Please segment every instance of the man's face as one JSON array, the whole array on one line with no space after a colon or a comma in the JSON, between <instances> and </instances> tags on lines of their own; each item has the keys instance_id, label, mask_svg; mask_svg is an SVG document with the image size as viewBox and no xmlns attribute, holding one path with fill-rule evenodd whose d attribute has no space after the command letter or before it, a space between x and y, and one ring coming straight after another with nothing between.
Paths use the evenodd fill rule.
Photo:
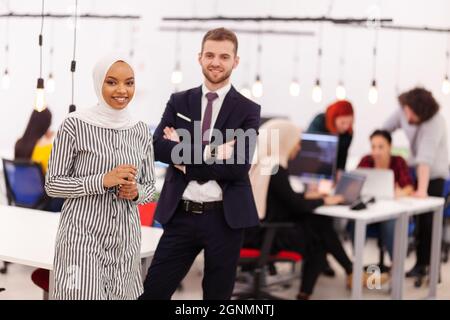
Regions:
<instances>
[{"instance_id":1,"label":"man's face","mask_svg":"<svg viewBox=\"0 0 450 320\"><path fill-rule=\"evenodd\" d=\"M403 111L409 124L412 125L416 125L420 124L420 119L414 111L407 105L403 106Z\"/></svg>"},{"instance_id":2,"label":"man's face","mask_svg":"<svg viewBox=\"0 0 450 320\"><path fill-rule=\"evenodd\" d=\"M202 71L207 80L212 84L217 85L226 82L230 77L234 68L236 68L239 63L239 57L235 55L235 48L233 43L227 40L223 41L218 41L208 40L204 43L203 52L199 54L199 62L202 68Z\"/></svg>"}]
</instances>

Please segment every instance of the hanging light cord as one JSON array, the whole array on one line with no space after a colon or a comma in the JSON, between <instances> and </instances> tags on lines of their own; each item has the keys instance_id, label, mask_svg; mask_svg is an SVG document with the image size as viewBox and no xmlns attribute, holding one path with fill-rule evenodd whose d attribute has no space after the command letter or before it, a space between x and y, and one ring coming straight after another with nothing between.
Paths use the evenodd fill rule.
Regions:
<instances>
[{"instance_id":1,"label":"hanging light cord","mask_svg":"<svg viewBox=\"0 0 450 320\"><path fill-rule=\"evenodd\" d=\"M398 34L397 47L397 57L396 62L397 66L396 71L396 93L399 94L400 86L401 67L402 47L402 34L400 30Z\"/></svg>"},{"instance_id":2,"label":"hanging light cord","mask_svg":"<svg viewBox=\"0 0 450 320\"><path fill-rule=\"evenodd\" d=\"M319 29L319 34L318 45L319 43L318 51L317 70L317 75L316 80L318 84L320 83L321 71L322 66L323 46L323 23L321 23ZM329 5L328 3L327 13L328 17L330 15L333 9L334 5L334 0L330 0Z\"/></svg>"},{"instance_id":3,"label":"hanging light cord","mask_svg":"<svg viewBox=\"0 0 450 320\"><path fill-rule=\"evenodd\" d=\"M294 62L294 66L293 71L294 73L293 80L296 79L299 72L299 63L300 57L299 59L300 53L299 54L300 48L300 41L297 37L295 44Z\"/></svg>"},{"instance_id":4,"label":"hanging light cord","mask_svg":"<svg viewBox=\"0 0 450 320\"><path fill-rule=\"evenodd\" d=\"M378 52L377 53L378 41L378 29L376 29L375 32L374 40L373 55L373 75L373 79L375 82L376 78L377 60L377 56Z\"/></svg>"},{"instance_id":5,"label":"hanging light cord","mask_svg":"<svg viewBox=\"0 0 450 320\"><path fill-rule=\"evenodd\" d=\"M48 74L52 75L53 73L53 66L54 48L54 24L52 21L51 31L50 42L51 42L50 46L49 55L49 67L50 73Z\"/></svg>"},{"instance_id":6,"label":"hanging light cord","mask_svg":"<svg viewBox=\"0 0 450 320\"><path fill-rule=\"evenodd\" d=\"M180 32L178 28L175 35L175 68L178 72L179 71L180 65L180 54L181 50L180 37Z\"/></svg>"},{"instance_id":7,"label":"hanging light cord","mask_svg":"<svg viewBox=\"0 0 450 320\"><path fill-rule=\"evenodd\" d=\"M446 68L445 70L447 79L449 77L450 69L450 35L448 35L447 38L447 42L446 59Z\"/></svg>"},{"instance_id":8,"label":"hanging light cord","mask_svg":"<svg viewBox=\"0 0 450 320\"><path fill-rule=\"evenodd\" d=\"M342 31L342 40L341 55L339 61L340 69L339 74L340 72L339 79L339 83L342 84L343 84L344 73L346 62L347 37L345 28Z\"/></svg>"},{"instance_id":9,"label":"hanging light cord","mask_svg":"<svg viewBox=\"0 0 450 320\"><path fill-rule=\"evenodd\" d=\"M258 53L257 62L257 74L258 80L260 79L261 75L261 67L262 53L263 47L262 49L262 44L261 33L259 33L258 36L257 53Z\"/></svg>"},{"instance_id":10,"label":"hanging light cord","mask_svg":"<svg viewBox=\"0 0 450 320\"><path fill-rule=\"evenodd\" d=\"M71 69L70 67L71 72L72 84L71 83L72 88L71 93L71 104L68 112L72 112L76 111L76 107L74 103L75 93L75 80L76 64L76 60L77 38L77 34L78 12L78 0L75 0L75 8L74 23L74 27L73 48L73 55L71 63Z\"/></svg>"},{"instance_id":11,"label":"hanging light cord","mask_svg":"<svg viewBox=\"0 0 450 320\"><path fill-rule=\"evenodd\" d=\"M5 37L6 41L4 51L5 49L5 73L9 72L8 71L9 61L9 35L10 25L10 21L9 17L6 21L5 33ZM9 12L10 10L10 8L9 1L6 1L6 7Z\"/></svg>"},{"instance_id":12,"label":"hanging light cord","mask_svg":"<svg viewBox=\"0 0 450 320\"><path fill-rule=\"evenodd\" d=\"M44 20L44 16L45 0L42 0L41 5L41 25L39 37L40 56L40 74L39 78L42 79L43 61L43 38Z\"/></svg>"}]
</instances>

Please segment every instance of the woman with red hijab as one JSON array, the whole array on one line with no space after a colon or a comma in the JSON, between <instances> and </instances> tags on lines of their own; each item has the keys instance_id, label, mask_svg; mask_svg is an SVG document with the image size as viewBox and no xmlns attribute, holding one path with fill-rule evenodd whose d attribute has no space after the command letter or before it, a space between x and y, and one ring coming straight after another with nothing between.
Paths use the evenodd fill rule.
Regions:
<instances>
[{"instance_id":1,"label":"woman with red hijab","mask_svg":"<svg viewBox=\"0 0 450 320\"><path fill-rule=\"evenodd\" d=\"M342 100L334 103L328 107L325 113L318 114L313 120L308 128L307 132L312 133L334 134L339 136L339 145L337 159L337 170L345 170L346 162L349 148L351 144L353 136L354 110L352 104L348 101Z\"/></svg>"}]
</instances>

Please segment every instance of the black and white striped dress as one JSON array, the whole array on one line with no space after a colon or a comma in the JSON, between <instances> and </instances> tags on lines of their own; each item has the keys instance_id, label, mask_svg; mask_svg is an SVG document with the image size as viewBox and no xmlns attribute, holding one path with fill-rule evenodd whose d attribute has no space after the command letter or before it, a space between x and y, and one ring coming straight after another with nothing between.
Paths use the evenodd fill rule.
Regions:
<instances>
[{"instance_id":1,"label":"black and white striped dress","mask_svg":"<svg viewBox=\"0 0 450 320\"><path fill-rule=\"evenodd\" d=\"M94 126L74 117L69 117L63 123L57 135L51 154L45 187L49 196L66 199L62 211L57 237L54 265L55 284L54 299L136 299L142 292L140 256L141 231L139 213L136 205L152 201L155 190L153 151L151 134L147 125L141 122L126 130L114 130ZM103 188L103 178L106 173L122 164L131 164L138 168L137 182L140 198L135 202L119 199L116 195L116 188L108 189Z\"/></svg>"}]
</instances>

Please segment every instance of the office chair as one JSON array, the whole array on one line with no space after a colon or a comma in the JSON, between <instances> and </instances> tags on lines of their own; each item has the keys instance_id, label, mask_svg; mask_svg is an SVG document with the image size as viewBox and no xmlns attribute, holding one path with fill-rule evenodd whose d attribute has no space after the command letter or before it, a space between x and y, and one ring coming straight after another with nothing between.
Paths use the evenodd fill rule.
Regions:
<instances>
[{"instance_id":1,"label":"office chair","mask_svg":"<svg viewBox=\"0 0 450 320\"><path fill-rule=\"evenodd\" d=\"M278 284L284 284L288 281L291 281L293 277L268 284L266 280L267 273L270 273L271 268L273 273L273 265L278 262L284 262L291 263L294 271L295 264L302 261L303 257L298 253L290 251L281 251L276 254L271 254L271 249L276 233L283 228L290 228L296 226L292 223L263 223L259 226L263 229L263 241L260 249L246 248L241 249L238 267L251 270L252 278L252 282L249 289L233 293L232 297L238 300L257 299L282 300L281 298L273 295L266 290L269 287Z\"/></svg>"},{"instance_id":2,"label":"office chair","mask_svg":"<svg viewBox=\"0 0 450 320\"><path fill-rule=\"evenodd\" d=\"M8 205L26 208L42 210L46 208L50 200L50 198L46 195L44 187L45 180L41 165L27 161L12 161L4 159L3 160L4 175Z\"/></svg>"},{"instance_id":3,"label":"office chair","mask_svg":"<svg viewBox=\"0 0 450 320\"><path fill-rule=\"evenodd\" d=\"M3 159L3 165L5 182L8 205L39 210L44 210L52 200L46 195L44 187L45 181L41 165L27 161L12 161ZM37 278L42 279L42 274L49 274L47 270L37 269L32 276L33 281ZM6 262L0 272L6 274L8 265ZM34 283L45 290L41 285L41 280L40 280ZM46 290L48 293L48 284Z\"/></svg>"},{"instance_id":4,"label":"office chair","mask_svg":"<svg viewBox=\"0 0 450 320\"><path fill-rule=\"evenodd\" d=\"M442 262L447 263L448 261L449 254L450 248L450 242L447 240L448 236L448 229L450 226L450 222L449 224L450 218L450 178L445 181L443 196L446 198L446 202L444 208L444 220L443 233L442 254Z\"/></svg>"}]
</instances>

